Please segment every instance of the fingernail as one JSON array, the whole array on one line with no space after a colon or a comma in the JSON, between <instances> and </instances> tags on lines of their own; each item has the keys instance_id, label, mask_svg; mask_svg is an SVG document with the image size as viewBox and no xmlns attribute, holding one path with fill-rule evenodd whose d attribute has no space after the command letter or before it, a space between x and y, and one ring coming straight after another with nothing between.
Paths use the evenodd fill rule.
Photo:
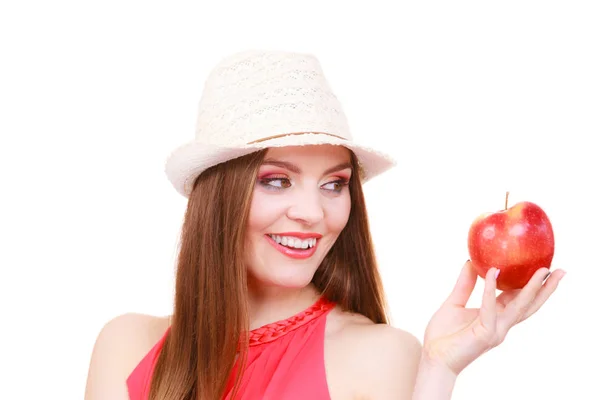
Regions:
<instances>
[{"instance_id":1,"label":"fingernail","mask_svg":"<svg viewBox=\"0 0 600 400\"><path fill-rule=\"evenodd\" d=\"M497 280L498 277L500 272L500 269L497 269L495 273L495 279Z\"/></svg>"}]
</instances>

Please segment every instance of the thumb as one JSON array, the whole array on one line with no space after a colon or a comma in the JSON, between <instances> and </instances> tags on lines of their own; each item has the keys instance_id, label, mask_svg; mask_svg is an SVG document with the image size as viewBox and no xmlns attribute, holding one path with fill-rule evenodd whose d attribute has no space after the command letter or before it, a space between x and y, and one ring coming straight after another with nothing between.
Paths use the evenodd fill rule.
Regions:
<instances>
[{"instance_id":1,"label":"thumb","mask_svg":"<svg viewBox=\"0 0 600 400\"><path fill-rule=\"evenodd\" d=\"M464 265L453 289L451 293L446 300L446 304L450 304L463 307L466 305L473 291L477 281L477 274L469 259Z\"/></svg>"}]
</instances>

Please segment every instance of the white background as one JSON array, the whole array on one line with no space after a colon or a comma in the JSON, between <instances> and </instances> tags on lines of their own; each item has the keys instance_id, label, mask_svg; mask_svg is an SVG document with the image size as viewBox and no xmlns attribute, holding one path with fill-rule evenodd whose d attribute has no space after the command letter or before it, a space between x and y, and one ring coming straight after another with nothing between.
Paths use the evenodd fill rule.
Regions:
<instances>
[{"instance_id":1,"label":"white background","mask_svg":"<svg viewBox=\"0 0 600 400\"><path fill-rule=\"evenodd\" d=\"M593 1L469 1L361 2L361 7L333 1L258 2L117 1L12 1L0 5L0 187L0 301L2 321L0 332L0 399L82 399L90 355L98 332L108 320L127 311L163 315L170 313L176 243L186 200L172 189L162 170L167 153L193 136L196 109L206 74L225 55L250 48L308 51L318 56L331 84L343 104L356 138L383 147L399 159L399 167L365 185L372 227L395 325L421 337L427 321L452 287L467 254L466 237L471 220L482 212L503 209L505 191L511 191L509 204L528 199L543 207L553 222L556 238L555 267L569 271L557 292L537 315L511 331L505 343L472 364L458 379L454 399L600 399L598 323L600 162L598 140L600 112L600 15ZM477 307L482 287L480 280L472 302Z\"/></svg>"}]
</instances>

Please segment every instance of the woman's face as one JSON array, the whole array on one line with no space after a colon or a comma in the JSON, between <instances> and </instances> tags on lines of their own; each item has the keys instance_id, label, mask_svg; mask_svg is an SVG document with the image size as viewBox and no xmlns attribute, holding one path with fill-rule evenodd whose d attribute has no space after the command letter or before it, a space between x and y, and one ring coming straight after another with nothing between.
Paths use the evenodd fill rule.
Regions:
<instances>
[{"instance_id":1,"label":"woman's face","mask_svg":"<svg viewBox=\"0 0 600 400\"><path fill-rule=\"evenodd\" d=\"M270 148L259 170L255 185L248 222L246 260L250 280L260 285L299 288L309 285L315 272L347 223L351 207L348 183L352 173L349 150L341 146L319 145L277 148Z\"/></svg>"}]
</instances>

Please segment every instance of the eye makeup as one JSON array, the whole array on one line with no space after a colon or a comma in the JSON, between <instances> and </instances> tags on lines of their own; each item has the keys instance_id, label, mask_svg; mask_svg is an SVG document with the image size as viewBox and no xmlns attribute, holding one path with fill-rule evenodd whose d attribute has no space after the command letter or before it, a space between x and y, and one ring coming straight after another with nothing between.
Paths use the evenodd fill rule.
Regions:
<instances>
[{"instance_id":1,"label":"eye makeup","mask_svg":"<svg viewBox=\"0 0 600 400\"><path fill-rule=\"evenodd\" d=\"M270 190L279 190L288 188L292 186L292 180L287 173L280 171L284 168L270 164L265 164L271 168L265 168L258 173L257 182L260 186ZM320 187L321 188L327 191L338 193L349 183L352 173L350 167L343 171L339 171L328 178ZM329 189L325 187L333 184L338 186L334 189Z\"/></svg>"}]
</instances>

